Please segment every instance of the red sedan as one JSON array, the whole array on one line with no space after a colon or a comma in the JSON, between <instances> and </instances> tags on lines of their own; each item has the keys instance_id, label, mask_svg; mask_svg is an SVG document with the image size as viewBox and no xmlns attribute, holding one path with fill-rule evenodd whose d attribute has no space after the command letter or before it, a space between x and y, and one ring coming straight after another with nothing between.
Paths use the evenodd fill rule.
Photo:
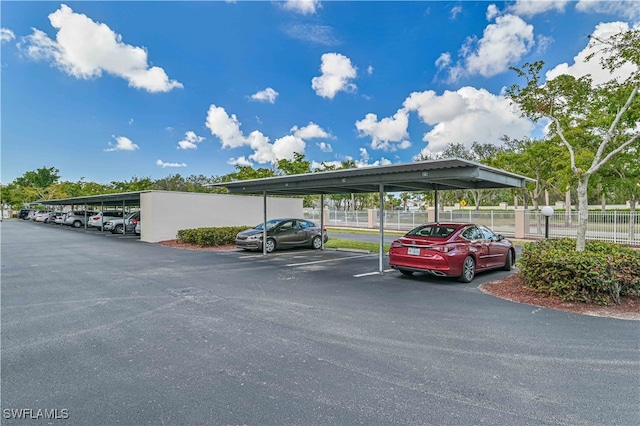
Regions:
<instances>
[{"instance_id":1,"label":"red sedan","mask_svg":"<svg viewBox=\"0 0 640 426\"><path fill-rule=\"evenodd\" d=\"M511 270L515 257L515 249L512 243L501 235L497 235L485 226L468 223L464 224L454 223L428 223L412 230L402 237L392 243L389 253L389 261L391 268L396 269L405 275L411 275L415 272L426 272L438 276L458 277L461 282L471 282L476 272L500 268L507 271Z\"/></svg>"}]
</instances>

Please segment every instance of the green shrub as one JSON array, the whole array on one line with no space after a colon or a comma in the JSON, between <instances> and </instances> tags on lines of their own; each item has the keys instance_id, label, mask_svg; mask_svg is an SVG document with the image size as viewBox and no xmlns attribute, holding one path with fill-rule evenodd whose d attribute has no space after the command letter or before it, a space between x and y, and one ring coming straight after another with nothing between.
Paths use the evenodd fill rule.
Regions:
<instances>
[{"instance_id":1,"label":"green shrub","mask_svg":"<svg viewBox=\"0 0 640 426\"><path fill-rule=\"evenodd\" d=\"M250 226L236 226L232 227L202 228L179 230L177 234L177 240L182 243L199 245L202 246L217 246L234 244L237 233L238 233L251 228Z\"/></svg>"},{"instance_id":2,"label":"green shrub","mask_svg":"<svg viewBox=\"0 0 640 426\"><path fill-rule=\"evenodd\" d=\"M588 241L584 251L580 252L575 251L575 240L566 239L551 239L525 244L522 255L518 262L521 277L528 286L544 294L558 297L566 301L578 301L607 305L611 303L620 303L620 296L640 294L640 251L616 244L597 241Z\"/></svg>"}]
</instances>

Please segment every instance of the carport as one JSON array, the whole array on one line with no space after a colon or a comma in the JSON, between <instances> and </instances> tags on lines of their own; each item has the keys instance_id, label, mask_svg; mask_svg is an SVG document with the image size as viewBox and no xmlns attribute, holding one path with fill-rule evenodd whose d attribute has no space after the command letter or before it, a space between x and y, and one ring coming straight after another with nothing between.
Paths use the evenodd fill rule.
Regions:
<instances>
[{"instance_id":1,"label":"carport","mask_svg":"<svg viewBox=\"0 0 640 426\"><path fill-rule=\"evenodd\" d=\"M100 210L104 211L104 206L122 208L123 216L126 207L140 206L141 193L151 191L137 191L135 192L130 192L98 195L77 197L63 199L43 200L38 201L38 203L49 206L72 206L72 210L74 206L83 206L85 211L85 218L84 227L87 228L87 220L86 213L88 206L100 206ZM126 235L126 226L123 231Z\"/></svg>"},{"instance_id":2,"label":"carport","mask_svg":"<svg viewBox=\"0 0 640 426\"><path fill-rule=\"evenodd\" d=\"M218 226L245 226L262 221L262 197L256 196L238 197L234 195L191 192L152 190L141 190L143 191L104 194L51 200L40 200L38 203L49 206L70 206L74 209L83 205L85 210L94 206L102 211L107 207L125 211L129 207L139 207L144 224L140 237L141 241L154 243L175 238L178 231L184 229ZM273 197L269 199L270 213L280 215L301 215L303 202L298 198ZM189 214L194 212L202 212L202 214ZM87 221L85 215L85 230Z\"/></svg>"},{"instance_id":3,"label":"carport","mask_svg":"<svg viewBox=\"0 0 640 426\"><path fill-rule=\"evenodd\" d=\"M384 245L384 192L419 191L435 191L435 221L438 222L438 191L473 189L524 188L527 181L533 183L533 179L515 174L474 162L457 158L452 158L383 166L376 166L302 174L215 184L211 186L226 187L231 194L263 194L263 206L264 216L263 241L266 241L267 203L267 195L321 195L321 224L324 224L324 194L372 193L380 193L379 220L380 249L379 258L379 273L383 273ZM266 245L263 243L263 254L266 255Z\"/></svg>"}]
</instances>

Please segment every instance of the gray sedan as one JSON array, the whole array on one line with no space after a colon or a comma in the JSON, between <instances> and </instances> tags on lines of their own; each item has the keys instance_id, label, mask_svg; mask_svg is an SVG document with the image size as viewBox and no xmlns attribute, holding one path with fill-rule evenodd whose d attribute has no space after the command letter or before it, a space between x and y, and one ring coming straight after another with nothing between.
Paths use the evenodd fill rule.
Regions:
<instances>
[{"instance_id":1,"label":"gray sedan","mask_svg":"<svg viewBox=\"0 0 640 426\"><path fill-rule=\"evenodd\" d=\"M324 238L324 242L328 241L326 229L322 229L315 223L303 219L287 218L282 219L274 219L267 222L267 235L266 250L269 254L277 248L286 248L304 246L319 249L322 247L322 238ZM239 233L236 235L236 246L245 250L262 250L263 230L264 224L260 224L253 228Z\"/></svg>"}]
</instances>

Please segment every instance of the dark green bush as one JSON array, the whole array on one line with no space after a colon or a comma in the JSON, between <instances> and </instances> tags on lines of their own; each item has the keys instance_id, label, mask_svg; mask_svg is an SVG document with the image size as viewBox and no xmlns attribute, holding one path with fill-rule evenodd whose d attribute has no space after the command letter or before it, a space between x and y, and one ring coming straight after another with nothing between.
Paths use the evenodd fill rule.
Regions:
<instances>
[{"instance_id":1,"label":"dark green bush","mask_svg":"<svg viewBox=\"0 0 640 426\"><path fill-rule=\"evenodd\" d=\"M179 230L177 234L177 240L182 243L193 244L204 246L212 246L229 245L234 244L237 233L252 228L249 226L236 226L232 227L202 228Z\"/></svg>"},{"instance_id":2,"label":"dark green bush","mask_svg":"<svg viewBox=\"0 0 640 426\"><path fill-rule=\"evenodd\" d=\"M566 301L578 301L606 305L620 302L620 297L627 295L640 295L640 251L616 244L597 241L588 241L583 252L575 252L575 240L567 239L549 239L525 244L522 255L518 262L520 275L528 286L544 294L558 297Z\"/></svg>"}]
</instances>

